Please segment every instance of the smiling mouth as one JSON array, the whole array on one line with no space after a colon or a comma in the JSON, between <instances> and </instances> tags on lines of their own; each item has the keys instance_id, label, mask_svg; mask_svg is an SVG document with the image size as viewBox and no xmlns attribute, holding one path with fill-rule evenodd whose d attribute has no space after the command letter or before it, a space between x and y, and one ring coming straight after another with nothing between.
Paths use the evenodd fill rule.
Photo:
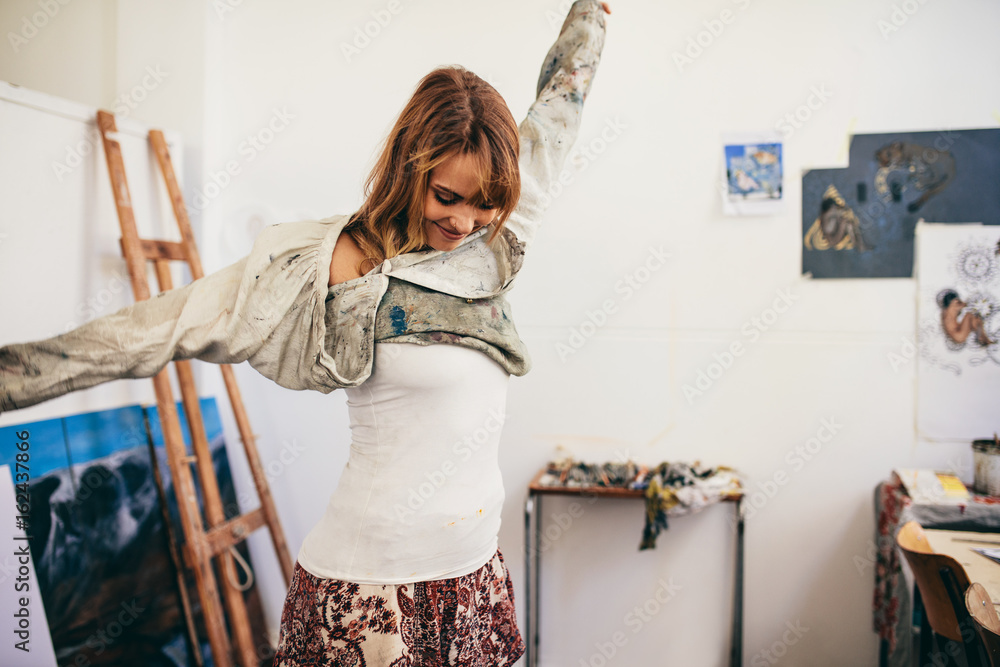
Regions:
<instances>
[{"instance_id":1,"label":"smiling mouth","mask_svg":"<svg viewBox=\"0 0 1000 667\"><path fill-rule=\"evenodd\" d=\"M433 223L439 227L439 228L446 237L452 240L456 240L464 238L465 234L456 233L448 230L436 222Z\"/></svg>"}]
</instances>

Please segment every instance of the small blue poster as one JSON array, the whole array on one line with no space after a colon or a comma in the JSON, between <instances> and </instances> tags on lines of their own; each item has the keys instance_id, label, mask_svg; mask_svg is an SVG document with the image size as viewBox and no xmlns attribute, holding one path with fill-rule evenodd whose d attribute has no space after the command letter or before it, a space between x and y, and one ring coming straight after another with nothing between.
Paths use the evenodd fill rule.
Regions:
<instances>
[{"instance_id":1,"label":"small blue poster","mask_svg":"<svg viewBox=\"0 0 1000 667\"><path fill-rule=\"evenodd\" d=\"M774 213L779 209L783 199L783 158L782 143L776 138L764 133L758 135L732 135L724 139L725 179L723 188L723 209L727 215L757 215Z\"/></svg>"}]
</instances>

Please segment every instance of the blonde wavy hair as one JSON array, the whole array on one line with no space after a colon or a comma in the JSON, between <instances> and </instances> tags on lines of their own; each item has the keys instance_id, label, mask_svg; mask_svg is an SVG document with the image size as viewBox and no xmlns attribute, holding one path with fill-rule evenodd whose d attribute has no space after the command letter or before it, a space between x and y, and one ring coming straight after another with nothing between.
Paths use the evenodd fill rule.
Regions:
<instances>
[{"instance_id":1,"label":"blonde wavy hair","mask_svg":"<svg viewBox=\"0 0 1000 667\"><path fill-rule=\"evenodd\" d=\"M393 126L365 183L365 201L359 210L353 214L345 228L366 256L358 268L362 274L385 259L426 247L424 204L431 171L450 157L461 154L472 154L478 169L479 191L467 200L474 206L492 205L498 209L489 243L499 235L520 197L519 138L517 125L503 98L489 83L461 66L437 68L422 79Z\"/></svg>"}]
</instances>

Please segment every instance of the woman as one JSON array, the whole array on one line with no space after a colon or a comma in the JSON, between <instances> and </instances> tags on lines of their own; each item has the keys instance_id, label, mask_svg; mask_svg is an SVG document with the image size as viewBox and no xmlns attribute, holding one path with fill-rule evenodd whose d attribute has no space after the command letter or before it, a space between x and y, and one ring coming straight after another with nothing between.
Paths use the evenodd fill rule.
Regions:
<instances>
[{"instance_id":1,"label":"woman","mask_svg":"<svg viewBox=\"0 0 1000 667\"><path fill-rule=\"evenodd\" d=\"M936 298L938 304L941 309L941 318L942 330L949 339L960 346L964 345L971 334L975 333L978 344L985 347L995 343L987 334L983 317L966 303L960 299L958 293L951 288L940 291Z\"/></svg>"},{"instance_id":2,"label":"woman","mask_svg":"<svg viewBox=\"0 0 1000 667\"><path fill-rule=\"evenodd\" d=\"M195 358L218 363L248 362L262 374L287 388L347 391L352 433L351 456L323 517L303 542L283 611L276 665L511 665L525 650L514 616L513 588L497 546L503 491L496 457L509 376L527 373L531 360L512 323L504 293L510 288L577 133L582 106L603 48L605 3L579 0L572 7L539 77L536 101L518 129L500 95L481 79L457 67L436 70L423 79L401 114L368 181L366 202L355 215L274 225L261 232L249 256L221 271L48 340L0 347L0 411L23 407L115 378L152 376L171 360Z\"/></svg>"}]
</instances>

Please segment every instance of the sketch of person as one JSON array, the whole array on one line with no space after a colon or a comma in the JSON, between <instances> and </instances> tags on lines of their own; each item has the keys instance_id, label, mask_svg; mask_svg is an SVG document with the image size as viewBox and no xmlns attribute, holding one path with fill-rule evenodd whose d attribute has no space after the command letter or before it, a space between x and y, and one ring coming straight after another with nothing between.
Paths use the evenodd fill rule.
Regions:
<instances>
[{"instance_id":1,"label":"sketch of person","mask_svg":"<svg viewBox=\"0 0 1000 667\"><path fill-rule=\"evenodd\" d=\"M911 213L917 211L932 197L942 192L953 180L956 172L955 159L949 151L911 143L896 141L883 146L875 152L875 158L879 166L875 179L875 188L884 197L891 196L890 173L896 171L905 171L907 175L902 185L903 190L910 184L923 193L919 198L909 204L907 208Z\"/></svg>"},{"instance_id":2,"label":"sketch of person","mask_svg":"<svg viewBox=\"0 0 1000 667\"><path fill-rule=\"evenodd\" d=\"M964 344L971 333L975 332L978 343L984 347L991 345L995 342L988 337L985 331L983 317L959 298L958 292L949 288L941 291L937 296L937 302L942 311L941 316L942 330L949 339L958 344Z\"/></svg>"},{"instance_id":3,"label":"sketch of person","mask_svg":"<svg viewBox=\"0 0 1000 667\"><path fill-rule=\"evenodd\" d=\"M804 236L803 242L807 250L833 250L856 249L860 252L871 250L871 246L865 242L860 230L860 221L834 186L830 185L824 193L821 203L819 215Z\"/></svg>"}]
</instances>

